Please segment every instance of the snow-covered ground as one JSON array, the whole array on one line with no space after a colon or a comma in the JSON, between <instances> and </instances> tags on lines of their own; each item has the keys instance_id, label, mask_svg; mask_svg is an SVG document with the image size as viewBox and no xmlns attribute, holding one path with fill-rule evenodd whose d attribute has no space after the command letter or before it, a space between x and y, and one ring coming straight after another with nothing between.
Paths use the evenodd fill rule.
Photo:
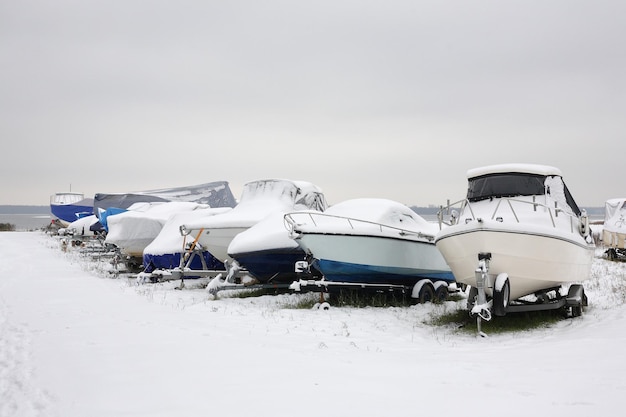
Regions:
<instances>
[{"instance_id":1,"label":"snow-covered ground","mask_svg":"<svg viewBox=\"0 0 626 417\"><path fill-rule=\"evenodd\" d=\"M90 262L76 250L62 251L58 239L39 232L0 232L0 417L36 416L83 417L109 416L386 416L447 415L514 416L608 416L622 414L622 396L626 391L626 361L622 360L626 345L626 263L614 263L601 259L599 248L590 280L584 284L591 304L580 318L564 320L546 329L479 337L426 323L433 315L458 308L464 301L390 308L333 307L329 310L294 309L298 300L315 294L292 294L246 298L213 298L201 287L175 290L176 283L139 285L126 278L111 278L101 264Z\"/></svg>"}]
</instances>

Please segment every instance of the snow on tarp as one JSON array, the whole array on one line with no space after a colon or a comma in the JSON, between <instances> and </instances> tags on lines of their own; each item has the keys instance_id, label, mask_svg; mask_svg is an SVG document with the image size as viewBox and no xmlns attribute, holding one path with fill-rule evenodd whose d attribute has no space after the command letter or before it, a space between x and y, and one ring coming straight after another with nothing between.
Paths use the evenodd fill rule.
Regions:
<instances>
[{"instance_id":1,"label":"snow on tarp","mask_svg":"<svg viewBox=\"0 0 626 417\"><path fill-rule=\"evenodd\" d=\"M208 208L207 204L201 204L190 202L164 202L136 203L129 207L127 211L108 217L108 232L104 243L114 244L119 247L123 253L133 256L142 256L144 248L157 237L164 225L171 216L177 213L195 210L199 208Z\"/></svg>"},{"instance_id":2,"label":"snow on tarp","mask_svg":"<svg viewBox=\"0 0 626 417\"><path fill-rule=\"evenodd\" d=\"M323 211L327 205L322 191L316 186L308 182L276 179L268 179L249 182L245 184L239 203L232 211L224 214L184 224L186 230L196 230L203 228L250 227L272 213L284 211L310 209Z\"/></svg>"},{"instance_id":3,"label":"snow on tarp","mask_svg":"<svg viewBox=\"0 0 626 417\"><path fill-rule=\"evenodd\" d=\"M205 204L211 207L235 207L236 201L227 181L218 181L214 182L196 185L127 193L96 193L94 197L94 212L100 219L100 213L111 207L126 209L135 203L140 202L166 202L170 201L193 202L201 204Z\"/></svg>"},{"instance_id":4,"label":"snow on tarp","mask_svg":"<svg viewBox=\"0 0 626 417\"><path fill-rule=\"evenodd\" d=\"M603 229L608 232L621 233L626 233L626 198L616 198L614 199L610 199L605 202L605 215Z\"/></svg>"},{"instance_id":5,"label":"snow on tarp","mask_svg":"<svg viewBox=\"0 0 626 417\"><path fill-rule=\"evenodd\" d=\"M96 216L92 214L78 219L68 225L65 229L69 231L75 235L89 235L91 231L93 236L93 230L90 228L95 224L99 222Z\"/></svg>"},{"instance_id":6,"label":"snow on tarp","mask_svg":"<svg viewBox=\"0 0 626 417\"><path fill-rule=\"evenodd\" d=\"M148 245L144 249L144 259L146 255L160 255L178 253L182 252L186 243L191 243L190 239L193 236L183 236L180 231L180 225L189 222L200 221L205 218L223 214L233 209L229 207L213 208L199 207L191 211L175 213L169 218L156 238Z\"/></svg>"}]
</instances>

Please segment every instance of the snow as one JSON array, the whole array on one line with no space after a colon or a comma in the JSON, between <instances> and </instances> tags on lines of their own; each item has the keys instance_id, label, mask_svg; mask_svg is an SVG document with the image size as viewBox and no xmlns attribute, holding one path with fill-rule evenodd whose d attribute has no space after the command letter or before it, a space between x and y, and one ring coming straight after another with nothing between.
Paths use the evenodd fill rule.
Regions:
<instances>
[{"instance_id":1,"label":"snow","mask_svg":"<svg viewBox=\"0 0 626 417\"><path fill-rule=\"evenodd\" d=\"M383 235L397 236L399 230L425 234L433 236L437 234L440 229L437 223L427 221L404 204L392 200L377 198L357 198L343 201L328 208L323 214L304 211L289 213L288 219L298 231L311 232L365 234L375 233Z\"/></svg>"},{"instance_id":2,"label":"snow","mask_svg":"<svg viewBox=\"0 0 626 417\"><path fill-rule=\"evenodd\" d=\"M143 253L153 255L160 255L176 253L182 253L187 242L187 237L182 235L180 231L180 225L208 217L223 214L233 209L229 207L220 207L218 208L198 208L192 211L174 212L169 217L157 236L145 247Z\"/></svg>"},{"instance_id":3,"label":"snow","mask_svg":"<svg viewBox=\"0 0 626 417\"><path fill-rule=\"evenodd\" d=\"M605 205L605 209L604 230L608 232L619 233L626 233L626 199L622 198L617 199L611 199L606 201Z\"/></svg>"},{"instance_id":4,"label":"snow","mask_svg":"<svg viewBox=\"0 0 626 417\"><path fill-rule=\"evenodd\" d=\"M298 248L298 243L291 238L284 217L287 213L299 221L298 226L303 227L302 221L312 221L317 214L328 220L321 212L333 216L330 221L335 227L334 229L329 228L324 231L348 231L352 232L357 223L349 221L354 219L372 222L376 222L401 229L434 234L439 230L438 225L429 223L408 207L402 204L391 200L374 198L360 198L347 200L329 207L324 212L312 210L303 210L286 212L280 211L270 214L249 229L238 234L230 244L228 250L228 254L238 254L256 251L285 248ZM380 224L368 224L372 230L381 231ZM310 229L316 230L315 225L309 224Z\"/></svg>"},{"instance_id":5,"label":"snow","mask_svg":"<svg viewBox=\"0 0 626 417\"><path fill-rule=\"evenodd\" d=\"M63 232L64 233L70 232L77 235L93 235L93 232L89 231L91 226L98 222L98 218L93 214L78 219L68 225Z\"/></svg>"},{"instance_id":6,"label":"snow","mask_svg":"<svg viewBox=\"0 0 626 417\"><path fill-rule=\"evenodd\" d=\"M204 288L190 284L183 290L174 289L178 282L138 286L133 279L110 277L101 263L92 261L70 246L64 253L58 239L39 232L2 232L0 242L0 417L40 416L205 416L210 415L333 416L444 415L518 416L532 414L559 416L618 415L623 407L621 399L626 389L626 362L621 359L626 343L626 264L601 259L602 250L597 251L589 281L585 285L590 304L581 318L564 320L548 328L482 337L425 323L432 315L459 308L463 301L390 308L332 307L328 310L291 309L298 300L315 294L290 294L244 298L210 297Z\"/></svg>"},{"instance_id":7,"label":"snow","mask_svg":"<svg viewBox=\"0 0 626 417\"><path fill-rule=\"evenodd\" d=\"M257 251L287 248L298 249L298 243L294 240L290 238L288 231L284 223L284 216L287 212L281 211L269 214L269 215L248 229L236 235L229 245L228 250L229 256Z\"/></svg>"},{"instance_id":8,"label":"snow","mask_svg":"<svg viewBox=\"0 0 626 417\"><path fill-rule=\"evenodd\" d=\"M211 217L184 225L186 229L191 230L217 228L240 227L248 228L262 220L270 214L287 210L325 209L326 202L320 189L313 184L307 182L278 179L252 181L245 184L240 201L232 211L219 216Z\"/></svg>"},{"instance_id":9,"label":"snow","mask_svg":"<svg viewBox=\"0 0 626 417\"><path fill-rule=\"evenodd\" d=\"M108 231L105 242L118 246L123 253L133 256L142 256L144 250L159 234L170 217L174 216L178 213L183 213L201 209L209 209L209 205L190 202L184 202L175 201L171 202L149 202L135 203L129 207L127 211L107 217ZM181 250L182 245L177 248Z\"/></svg>"},{"instance_id":10,"label":"snow","mask_svg":"<svg viewBox=\"0 0 626 417\"><path fill-rule=\"evenodd\" d=\"M561 170L555 167L545 165L522 163L507 163L505 164L499 164L469 169L467 172L467 178L470 179L485 175L497 173L529 173L547 176L562 176Z\"/></svg>"}]
</instances>

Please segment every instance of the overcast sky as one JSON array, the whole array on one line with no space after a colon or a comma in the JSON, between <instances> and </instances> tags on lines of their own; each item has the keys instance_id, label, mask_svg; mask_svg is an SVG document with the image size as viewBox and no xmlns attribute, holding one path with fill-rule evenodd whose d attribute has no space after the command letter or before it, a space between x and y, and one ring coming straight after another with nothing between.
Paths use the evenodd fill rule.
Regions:
<instances>
[{"instance_id":1,"label":"overcast sky","mask_svg":"<svg viewBox=\"0 0 626 417\"><path fill-rule=\"evenodd\" d=\"M509 162L539 163L559 167L579 206L602 206L608 198L626 197L626 2L622 0L472 0L297 1L257 0L98 1L0 0L0 132L2 147L0 204L48 205L50 194L71 189L91 196L98 192L130 192L227 180L237 198L245 182L272 177L309 181L322 188L330 204L357 197L386 197L410 205L440 204L465 197L467 169L490 164Z\"/></svg>"}]
</instances>

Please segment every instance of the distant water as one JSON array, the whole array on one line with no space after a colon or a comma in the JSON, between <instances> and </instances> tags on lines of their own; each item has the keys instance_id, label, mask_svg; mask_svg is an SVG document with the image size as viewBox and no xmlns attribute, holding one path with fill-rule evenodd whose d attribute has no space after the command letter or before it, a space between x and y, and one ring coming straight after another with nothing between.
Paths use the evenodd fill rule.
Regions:
<instances>
[{"instance_id":1,"label":"distant water","mask_svg":"<svg viewBox=\"0 0 626 417\"><path fill-rule=\"evenodd\" d=\"M0 214L0 223L7 223L15 225L16 231L21 231L34 230L42 228L47 226L51 221L51 215L37 214Z\"/></svg>"}]
</instances>

